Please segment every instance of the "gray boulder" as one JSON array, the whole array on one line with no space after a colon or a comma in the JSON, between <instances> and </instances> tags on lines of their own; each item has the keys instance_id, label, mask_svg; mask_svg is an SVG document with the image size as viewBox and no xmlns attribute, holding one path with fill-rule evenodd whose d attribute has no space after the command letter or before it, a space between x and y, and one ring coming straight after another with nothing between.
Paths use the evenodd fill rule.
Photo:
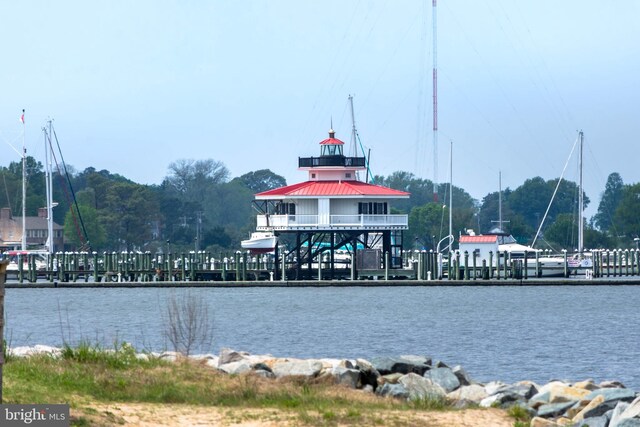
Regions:
<instances>
[{"instance_id":1,"label":"gray boulder","mask_svg":"<svg viewBox=\"0 0 640 427\"><path fill-rule=\"evenodd\" d=\"M410 373L405 375L398 380L398 384L402 385L406 389L409 394L409 399L414 400L428 398L444 398L446 395L446 391L441 386L428 379L413 373Z\"/></svg>"},{"instance_id":2,"label":"gray boulder","mask_svg":"<svg viewBox=\"0 0 640 427\"><path fill-rule=\"evenodd\" d=\"M232 375L237 375L251 371L252 367L248 361L244 360L241 360L223 364L218 366L218 369Z\"/></svg>"},{"instance_id":3,"label":"gray boulder","mask_svg":"<svg viewBox=\"0 0 640 427\"><path fill-rule=\"evenodd\" d=\"M429 369L430 367L422 363L400 357L379 357L371 359L371 363L376 370L382 375L386 375L392 373L400 373L402 374L415 373L419 375L423 375L425 371Z\"/></svg>"},{"instance_id":4,"label":"gray boulder","mask_svg":"<svg viewBox=\"0 0 640 427\"><path fill-rule=\"evenodd\" d=\"M458 365L453 368L452 369L453 374L457 377L459 381L461 386L467 386L475 383L464 369L459 365Z\"/></svg>"},{"instance_id":5,"label":"gray boulder","mask_svg":"<svg viewBox=\"0 0 640 427\"><path fill-rule=\"evenodd\" d=\"M571 408L576 402L572 401L570 402L564 402L553 404L547 404L543 405L538 408L537 416L543 418L558 417L565 413L567 409Z\"/></svg>"},{"instance_id":6,"label":"gray boulder","mask_svg":"<svg viewBox=\"0 0 640 427\"><path fill-rule=\"evenodd\" d=\"M487 408L496 406L502 408L510 407L512 402L523 402L522 397L514 393L506 393L498 393L491 395L484 399L480 402L479 406Z\"/></svg>"},{"instance_id":7,"label":"gray boulder","mask_svg":"<svg viewBox=\"0 0 640 427\"><path fill-rule=\"evenodd\" d=\"M376 389L376 394L383 397L391 397L395 398L406 399L409 397L409 393L402 384L395 384L387 383Z\"/></svg>"},{"instance_id":8,"label":"gray boulder","mask_svg":"<svg viewBox=\"0 0 640 427\"><path fill-rule=\"evenodd\" d=\"M276 362L272 367L272 371L277 378L288 376L300 376L312 378L317 376L319 374L323 367L321 362L314 360L296 360L292 361L284 361Z\"/></svg>"},{"instance_id":9,"label":"gray boulder","mask_svg":"<svg viewBox=\"0 0 640 427\"><path fill-rule=\"evenodd\" d=\"M378 378L380 377L380 373L376 370L370 362L364 359L356 359L355 369L359 369L361 376L361 382L363 386L370 385L373 389L377 388L378 384Z\"/></svg>"},{"instance_id":10,"label":"gray boulder","mask_svg":"<svg viewBox=\"0 0 640 427\"><path fill-rule=\"evenodd\" d=\"M337 366L332 369L331 374L336 380L336 383L347 386L354 389L360 387L360 378L361 374L359 370L355 369L352 369L340 366Z\"/></svg>"},{"instance_id":11,"label":"gray boulder","mask_svg":"<svg viewBox=\"0 0 640 427\"><path fill-rule=\"evenodd\" d=\"M619 419L636 418L640 418L640 396L636 397L620 415Z\"/></svg>"},{"instance_id":12,"label":"gray boulder","mask_svg":"<svg viewBox=\"0 0 640 427\"><path fill-rule=\"evenodd\" d=\"M488 397L484 387L476 384L471 384L473 385L462 386L458 388L458 389L447 394L447 396L450 400L457 401L470 402L478 404L484 399Z\"/></svg>"},{"instance_id":13,"label":"gray boulder","mask_svg":"<svg viewBox=\"0 0 640 427\"><path fill-rule=\"evenodd\" d=\"M424 373L424 378L430 379L433 383L437 384L441 387L448 393L460 387L460 382L457 376L453 372L450 368L434 368Z\"/></svg>"},{"instance_id":14,"label":"gray boulder","mask_svg":"<svg viewBox=\"0 0 640 427\"><path fill-rule=\"evenodd\" d=\"M246 352L239 352L232 349L226 348L222 348L220 351L219 358L218 362L219 366L233 362L236 362L245 359L250 354Z\"/></svg>"},{"instance_id":15,"label":"gray boulder","mask_svg":"<svg viewBox=\"0 0 640 427\"><path fill-rule=\"evenodd\" d=\"M640 427L640 419L638 418L628 418L620 421L615 427Z\"/></svg>"},{"instance_id":16,"label":"gray boulder","mask_svg":"<svg viewBox=\"0 0 640 427\"><path fill-rule=\"evenodd\" d=\"M262 369L256 369L252 371L253 373L254 374L261 377L271 379L275 378L275 375L269 369L269 371Z\"/></svg>"},{"instance_id":17,"label":"gray boulder","mask_svg":"<svg viewBox=\"0 0 640 427\"><path fill-rule=\"evenodd\" d=\"M603 389L595 390L586 396L584 400L591 400L599 396L603 396L604 400L601 404L590 410L584 414L584 418L598 417L615 408L619 402L630 402L635 398L635 394L632 390L619 388L605 388Z\"/></svg>"},{"instance_id":18,"label":"gray boulder","mask_svg":"<svg viewBox=\"0 0 640 427\"><path fill-rule=\"evenodd\" d=\"M537 394L537 388L531 383L518 383L520 384L506 385L498 389L498 393L510 393L518 395L523 400L528 400Z\"/></svg>"},{"instance_id":19,"label":"gray boulder","mask_svg":"<svg viewBox=\"0 0 640 427\"><path fill-rule=\"evenodd\" d=\"M616 426L623 418L622 419L622 414L629 408L630 404L625 402L624 402L619 401L616 405L611 414L610 425L612 426Z\"/></svg>"},{"instance_id":20,"label":"gray boulder","mask_svg":"<svg viewBox=\"0 0 640 427\"><path fill-rule=\"evenodd\" d=\"M603 416L587 418L573 425L573 427L609 427L609 418L605 415L601 415Z\"/></svg>"}]
</instances>

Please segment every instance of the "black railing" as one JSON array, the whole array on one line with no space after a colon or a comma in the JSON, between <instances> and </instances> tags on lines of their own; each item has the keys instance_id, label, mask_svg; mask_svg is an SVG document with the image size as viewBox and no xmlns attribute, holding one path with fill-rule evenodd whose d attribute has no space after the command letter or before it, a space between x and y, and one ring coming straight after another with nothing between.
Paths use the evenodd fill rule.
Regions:
<instances>
[{"instance_id":1,"label":"black railing","mask_svg":"<svg viewBox=\"0 0 640 427\"><path fill-rule=\"evenodd\" d=\"M304 157L306 158L299 157L299 167L317 167L328 166L351 167L366 167L365 158L363 157L328 156L324 156L320 157Z\"/></svg>"}]
</instances>

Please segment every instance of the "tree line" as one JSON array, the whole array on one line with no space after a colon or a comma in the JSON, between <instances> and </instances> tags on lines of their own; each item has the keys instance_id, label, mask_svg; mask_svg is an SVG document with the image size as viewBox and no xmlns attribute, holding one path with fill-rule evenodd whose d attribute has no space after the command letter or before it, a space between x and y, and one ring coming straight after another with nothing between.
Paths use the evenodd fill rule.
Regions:
<instances>
[{"instance_id":1,"label":"tree line","mask_svg":"<svg viewBox=\"0 0 640 427\"><path fill-rule=\"evenodd\" d=\"M216 252L228 252L240 249L240 240L246 239L255 228L256 211L252 208L253 194L286 185L283 177L267 169L250 172L233 179L223 162L208 159L204 160L177 160L169 165L167 175L159 185L138 184L120 175L89 167L80 172L71 167L63 173L55 172L53 198L59 205L53 209L55 223L63 224L67 249L90 248L97 251L127 250L156 251L160 249L172 251L205 250ZM554 249L576 249L578 230L578 186L572 181L545 180L539 176L527 180L517 188L490 193L476 201L462 188L452 186L452 220L454 237L473 229L477 233L486 233L498 226L500 198L503 221L502 228L524 244L531 243L549 206L549 210L535 247ZM434 202L432 182L404 171L398 171L386 176L374 176L373 183L412 193L410 198L393 202L393 213L409 214L409 230L405 232L405 248L432 249L449 233L449 184L438 184L438 200ZM584 248L635 247L640 229L640 184L624 184L619 173L611 173L600 197L597 213L585 223ZM7 167L0 167L0 207L10 207L15 218L22 214L22 162L13 162ZM45 203L44 166L32 157L26 157L26 170L28 181L26 204L28 216L34 216ZM553 203L548 205L557 185L558 190ZM585 209L591 201L585 195L583 200Z\"/></svg>"}]
</instances>

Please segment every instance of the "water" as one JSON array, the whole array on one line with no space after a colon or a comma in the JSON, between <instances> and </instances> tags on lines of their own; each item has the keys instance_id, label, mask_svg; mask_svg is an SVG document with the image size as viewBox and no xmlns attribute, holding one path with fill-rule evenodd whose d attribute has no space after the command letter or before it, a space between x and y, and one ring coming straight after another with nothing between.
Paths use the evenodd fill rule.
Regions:
<instances>
[{"instance_id":1,"label":"water","mask_svg":"<svg viewBox=\"0 0 640 427\"><path fill-rule=\"evenodd\" d=\"M65 340L72 343L83 339L108 345L117 340L130 342L139 349L156 350L171 349L163 333L166 306L169 296L189 292L202 298L208 305L213 318L214 348L207 351L217 353L221 347L283 357L325 357L348 358L409 354L428 355L452 365L460 364L478 381L500 380L510 382L527 379L543 383L555 378L576 381L591 378L598 382L604 380L620 380L628 387L640 391L640 371L637 364L640 359L640 286L592 286L584 287L526 286L466 287L241 288L208 288L172 289L161 288L6 289L6 335L11 346L42 344L59 345Z\"/></svg>"}]
</instances>

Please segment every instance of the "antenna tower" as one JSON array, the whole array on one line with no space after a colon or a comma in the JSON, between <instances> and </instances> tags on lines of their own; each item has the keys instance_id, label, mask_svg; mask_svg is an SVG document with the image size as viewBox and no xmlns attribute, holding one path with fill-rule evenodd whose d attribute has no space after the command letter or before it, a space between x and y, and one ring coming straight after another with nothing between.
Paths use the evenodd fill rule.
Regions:
<instances>
[{"instance_id":1,"label":"antenna tower","mask_svg":"<svg viewBox=\"0 0 640 427\"><path fill-rule=\"evenodd\" d=\"M438 116L437 111L437 0L432 0L432 11L433 33L433 71L432 75L433 81L433 158L434 166L433 189L433 196L434 202L438 202L438 148L437 138L438 134L438 127L437 120Z\"/></svg>"}]
</instances>

